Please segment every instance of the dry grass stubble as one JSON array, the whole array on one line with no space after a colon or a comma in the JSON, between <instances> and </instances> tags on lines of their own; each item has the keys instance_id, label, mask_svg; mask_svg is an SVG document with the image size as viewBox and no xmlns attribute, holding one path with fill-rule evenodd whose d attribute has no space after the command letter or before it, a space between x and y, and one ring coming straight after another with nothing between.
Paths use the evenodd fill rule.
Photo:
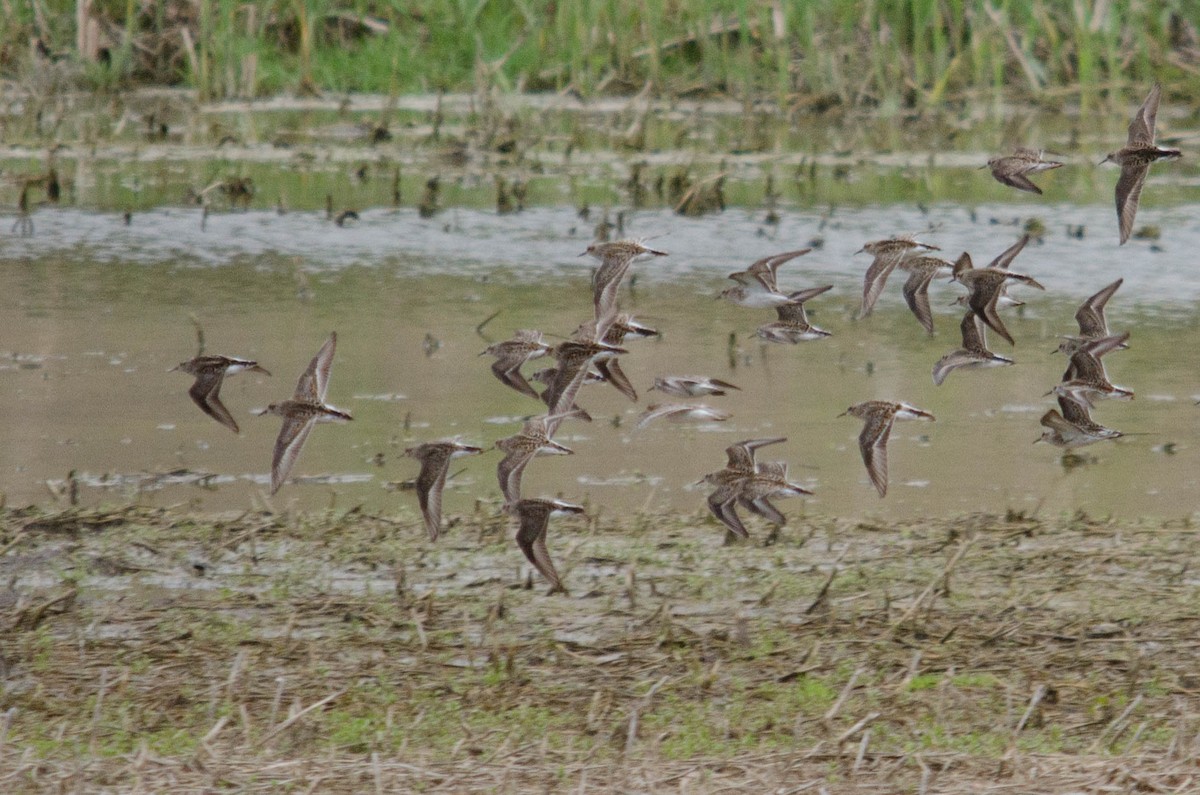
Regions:
<instances>
[{"instance_id":1,"label":"dry grass stubble","mask_svg":"<svg viewBox=\"0 0 1200 795\"><path fill-rule=\"evenodd\" d=\"M0 788L7 792L81 791L394 792L544 791L799 792L1182 792L1197 787L1198 690L1195 531L1185 522L1120 524L1075 517L1058 520L981 516L883 526L816 517L792 522L773 545L720 546L719 528L701 516L643 516L620 522L603 516L552 526L550 544L573 595L548 597L541 582L526 590L523 564L504 522L482 510L430 547L416 522L351 513L290 518L261 514L216 519L172 510L129 507L109 510L5 511L0 517L0 574L11 587L0 595L0 649L4 687L0 718Z\"/></svg>"}]
</instances>

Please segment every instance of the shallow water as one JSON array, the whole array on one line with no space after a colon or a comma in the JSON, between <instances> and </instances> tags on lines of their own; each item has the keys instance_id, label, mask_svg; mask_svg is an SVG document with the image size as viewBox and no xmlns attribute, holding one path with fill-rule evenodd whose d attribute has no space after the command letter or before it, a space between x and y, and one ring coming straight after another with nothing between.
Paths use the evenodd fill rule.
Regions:
<instances>
[{"instance_id":1,"label":"shallow water","mask_svg":"<svg viewBox=\"0 0 1200 795\"><path fill-rule=\"evenodd\" d=\"M1115 248L1112 211L1105 205L978 205L972 213L956 207L867 206L833 213L782 207L778 224L766 225L758 209L735 208L695 220L654 209L631 215L625 233L652 236L671 256L635 267L639 278L622 303L664 333L660 340L634 341L621 363L642 395L635 406L605 384L587 388L579 399L596 421L564 424L557 438L577 450L574 456L537 459L525 473L526 495L557 494L614 512L650 507L702 508L705 492L687 485L722 465L725 445L753 436L786 435L790 441L765 452L792 464L792 476L817 492L813 500L780 503L785 512L897 517L988 511L1087 511L1094 514L1181 516L1196 511L1200 482L1200 374L1193 354L1200 344L1196 310L1200 289L1188 252L1200 243L1196 206L1148 207L1138 219L1167 229L1157 251L1144 240ZM213 213L202 230L196 209L165 208L137 214L129 227L117 215L54 207L37 212L33 238L4 237L0 295L0 409L0 483L10 504L47 500L47 484L75 469L85 503L135 496L158 505L185 500L220 511L260 505L278 420L248 412L291 394L299 374L331 329L340 335L329 400L355 414L353 424L315 428L288 484L272 502L306 508L361 505L376 511L415 510L415 495L387 488L416 474L405 446L456 433L485 445L514 432L539 406L495 381L480 350L520 327L566 336L590 314L589 259L579 257L593 230L568 207L536 207L512 216L459 207L425 221L412 208L367 210L356 227L337 228L315 212ZM939 334L929 340L903 305L896 276L871 319L854 322L867 258L852 253L868 239L936 226L922 237L954 255L964 247L983 265L1020 234L1008 221L1037 214L1047 225L1045 243L1028 247L1013 266L1045 283L1046 293L1014 287L1028 306L1007 316L1016 349L992 336L992 348L1018 360L1014 367L954 373L940 389L929 379L933 362L958 345L958 311L948 305L962 290L941 278L930 291ZM1084 449L1085 465L1065 469L1055 448L1032 444L1065 361L1049 354L1059 334L1072 332L1077 302L1120 275L1127 279L1108 309L1112 329L1133 331L1132 348L1107 359L1112 380L1137 391L1136 401L1101 403L1094 416L1131 436ZM814 322L834 333L831 339L794 346L763 345L749 335L773 314L712 301L727 273L762 255L806 244L818 237L824 247L784 267L780 281L795 288L829 283L835 288L810 304ZM707 402L734 414L728 423L634 427L654 375L700 373L731 380L743 391ZM881 501L867 482L856 444L860 422L836 416L850 404L870 398L903 399L935 413L938 422L897 424L891 443L891 492ZM204 326L209 352L255 358L275 374L232 376L221 395L243 429L238 437L200 413L187 397L189 377L166 370L195 353L191 314ZM473 499L499 500L494 453L457 461L447 497L448 513L471 509ZM1066 225L1085 225L1083 240L1066 236ZM473 327L500 309L480 337Z\"/></svg>"},{"instance_id":2,"label":"shallow water","mask_svg":"<svg viewBox=\"0 0 1200 795\"><path fill-rule=\"evenodd\" d=\"M1191 254L1200 247L1194 159L1154 167L1136 225L1162 234L1117 248L1112 193L1117 171L1094 165L1123 135L1131 107L1091 116L993 108L1006 121L981 123L976 110L908 118L791 118L730 103L575 102L566 98L500 99L492 118L469 97L444 98L445 122L435 126L436 97L359 97L339 111L337 101L233 103L196 108L178 93L148 92L133 97L80 99L55 132L70 144L55 155L66 198L61 206L34 206L32 237L13 235L18 176L45 169L45 152L27 112L11 104L0 165L0 344L0 487L11 504L66 498L71 470L84 503L135 497L155 504L188 500L210 510L260 506L279 419L249 413L292 393L297 376L332 329L340 336L329 400L355 414L350 425L317 427L275 506L415 509L415 495L394 488L416 474L405 446L456 433L485 446L514 432L539 406L495 381L479 351L521 327L567 336L590 314L589 259L579 256L604 219L620 225L612 234L650 237L671 256L636 266L636 281L622 304L664 332L661 339L633 343L622 365L642 394L635 405L604 384L582 392L594 423L567 423L558 434L577 454L532 462L525 476L526 494L557 494L614 512L650 508L703 508L705 492L687 485L723 464L723 447L745 437L787 435L767 456L787 459L817 497L784 509L869 517L929 516L1004 509L1179 516L1198 510L1200 368L1200 285ZM934 361L958 346L957 286L940 279L931 291L939 334L929 340L905 309L895 276L872 318L854 322L867 258L853 253L867 240L916 231L951 258L968 249L981 266L1014 241L1028 223L1046 231L1013 265L1046 285L1046 293L1014 287L1028 305L1007 317L1017 347L992 337L992 348L1018 360L1010 369L955 372L940 389L929 378ZM1108 309L1112 328L1133 331L1132 348L1107 360L1113 380L1138 392L1134 402L1101 404L1095 418L1130 435L1084 449L1083 465L1066 468L1057 449L1031 444L1065 362L1050 354L1082 299L1119 276L1126 281ZM813 320L835 336L795 347L763 345L749 335L773 315L712 301L728 273L770 253L812 245L814 252L784 267L786 286L834 285L810 305ZM734 415L727 423L635 427L654 375L693 373L733 380L742 391L707 402ZM891 442L891 492L881 501L867 482L857 449L858 420L837 417L848 405L871 398L903 399L936 413L938 422L899 424ZM258 359L274 376L233 376L221 394L243 429L238 437L200 413L187 397L188 377L166 371L196 350L192 316L203 326L209 352ZM1016 141L1062 152L1067 167L1039 176L1043 198L1004 189L977 166ZM498 498L494 453L458 461L446 498L450 514ZM728 210L692 219L676 215L665 183L684 172L693 181L725 173ZM232 175L253 177L257 190L248 211L231 211L216 191L208 214L184 197ZM1164 140L1183 147L1198 137L1185 108L1161 111ZM497 179L527 185L527 209L507 216L495 212ZM422 219L416 209L428 177L440 176L439 213ZM326 196L335 210L356 209L361 219L341 228L324 217ZM386 118L394 139L371 146L366 132ZM627 132L642 113L646 145L630 149ZM148 119L170 123L164 141ZM627 180L640 169L638 199ZM497 144L510 131L516 148ZM481 334L474 327L499 310Z\"/></svg>"}]
</instances>

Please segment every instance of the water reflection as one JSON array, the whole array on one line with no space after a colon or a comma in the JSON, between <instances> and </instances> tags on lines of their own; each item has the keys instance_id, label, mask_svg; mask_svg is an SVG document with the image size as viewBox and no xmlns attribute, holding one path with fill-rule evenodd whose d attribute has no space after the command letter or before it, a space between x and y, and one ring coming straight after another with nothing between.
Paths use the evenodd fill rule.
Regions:
<instances>
[{"instance_id":1,"label":"water reflection","mask_svg":"<svg viewBox=\"0 0 1200 795\"><path fill-rule=\"evenodd\" d=\"M336 329L341 343L328 399L354 412L355 422L314 432L275 505L315 508L356 505L390 513L403 506L416 517L415 496L386 487L416 474L402 450L416 442L453 434L489 446L539 406L495 381L480 350L521 327L568 335L590 311L586 261L577 257L591 230L571 230L570 210L535 210L510 220L468 210L453 211L451 228L384 211L365 212L360 228L342 231L305 214L220 216L200 233L194 215L167 209L128 229L105 217L69 210L42 213L37 238L5 241L6 257L20 264L0 271L0 412L0 484L11 504L46 500L46 484L76 470L81 499L90 503L133 494L158 505L186 500L214 510L249 508L264 493L277 423L248 414L287 393L325 335ZM1195 308L1200 285L1176 255L1057 235L1023 253L1019 266L1048 287L1006 319L1017 347L992 342L1018 362L1011 368L956 373L938 388L929 377L934 361L958 345L957 287L938 280L930 291L938 336L929 340L904 307L897 285L889 285L874 317L854 323L865 259L850 256L863 240L928 223L919 210L856 210L825 231L826 247L781 271L780 284L799 287L832 282L836 288L808 306L813 320L835 336L795 347L763 344L751 335L771 315L714 301L725 271L813 236L817 218L787 213L770 237L758 237L755 214L735 210L697 222L652 212L636 216L636 232L657 233L671 257L645 267L623 305L664 332L662 339L635 342L621 364L643 397L636 405L605 385L586 388L579 399L596 421L564 424L559 436L577 455L533 461L524 477L526 493L589 500L610 512L650 507L702 508L704 493L686 485L722 464L725 445L749 436L786 435L790 441L773 451L817 497L788 511L903 517L1003 509L1176 516L1196 510L1200 462L1194 395L1200 392L1194 356L1181 361L1178 352L1200 347ZM1132 348L1107 359L1112 378L1138 391L1133 403L1101 404L1095 418L1131 437L1083 450L1086 465L1065 469L1056 450L1032 443L1066 361L1052 354L1079 301L1120 274L1127 282L1108 309L1111 328L1133 330ZM891 490L882 502L867 481L855 442L860 423L835 417L849 405L870 398L904 399L935 413L937 424L897 427L891 450ZM210 352L257 359L276 376L242 375L225 383L221 396L243 429L238 437L200 413L186 396L190 378L166 370L195 352L191 313L204 325ZM732 381L743 391L704 401L734 414L725 424L635 426L654 376L699 373ZM1015 239L1016 230L970 221L949 207L937 243L988 259ZM456 466L445 497L448 514L498 496L494 452ZM1061 207L1058 219L1098 225L1099 208ZM473 327L499 309L481 337Z\"/></svg>"}]
</instances>

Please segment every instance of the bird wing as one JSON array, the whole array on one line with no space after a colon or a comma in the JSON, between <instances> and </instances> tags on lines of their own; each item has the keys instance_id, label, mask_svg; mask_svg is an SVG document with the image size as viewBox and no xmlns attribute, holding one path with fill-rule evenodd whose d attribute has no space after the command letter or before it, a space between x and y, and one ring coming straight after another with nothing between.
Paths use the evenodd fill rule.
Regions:
<instances>
[{"instance_id":1,"label":"bird wing","mask_svg":"<svg viewBox=\"0 0 1200 795\"><path fill-rule=\"evenodd\" d=\"M940 386L952 371L976 360L967 350L959 349L944 356L935 363L932 373L933 382L936 386Z\"/></svg>"},{"instance_id":2,"label":"bird wing","mask_svg":"<svg viewBox=\"0 0 1200 795\"><path fill-rule=\"evenodd\" d=\"M546 544L546 537L551 510L545 505L524 503L518 509L520 524L516 537L516 542L527 559L551 585L551 592L564 590L561 579L549 554Z\"/></svg>"},{"instance_id":3,"label":"bird wing","mask_svg":"<svg viewBox=\"0 0 1200 795\"><path fill-rule=\"evenodd\" d=\"M670 404L665 406L653 405L649 406L645 412L641 415L637 424L636 428L640 429L660 418L691 410L692 406L681 404Z\"/></svg>"},{"instance_id":4,"label":"bird wing","mask_svg":"<svg viewBox=\"0 0 1200 795\"><path fill-rule=\"evenodd\" d=\"M997 312L996 305L1004 280L981 279L974 280L969 297L968 304L978 317L1004 339L1015 346L1014 341Z\"/></svg>"},{"instance_id":5,"label":"bird wing","mask_svg":"<svg viewBox=\"0 0 1200 795\"><path fill-rule=\"evenodd\" d=\"M796 301L791 301L776 306L777 315L780 322L804 326L808 326L809 322L802 302Z\"/></svg>"},{"instance_id":6,"label":"bird wing","mask_svg":"<svg viewBox=\"0 0 1200 795\"><path fill-rule=\"evenodd\" d=\"M888 480L887 443L893 423L894 414L877 414L867 419L859 438L861 452L869 477L882 498L886 496Z\"/></svg>"},{"instance_id":7,"label":"bird wing","mask_svg":"<svg viewBox=\"0 0 1200 795\"><path fill-rule=\"evenodd\" d=\"M272 485L271 494L277 493L291 471L306 440L315 422L314 417L298 418L286 417L283 423L275 444L272 467Z\"/></svg>"},{"instance_id":8,"label":"bird wing","mask_svg":"<svg viewBox=\"0 0 1200 795\"><path fill-rule=\"evenodd\" d=\"M1007 269L1011 263L1027 244L1031 238L1029 234L1025 234L1015 243L1008 248L992 261L987 267L998 269Z\"/></svg>"},{"instance_id":9,"label":"bird wing","mask_svg":"<svg viewBox=\"0 0 1200 795\"><path fill-rule=\"evenodd\" d=\"M1087 405L1067 396L1059 395L1058 401L1062 414L1062 419L1074 427L1080 427L1094 424Z\"/></svg>"},{"instance_id":10,"label":"bird wing","mask_svg":"<svg viewBox=\"0 0 1200 795\"><path fill-rule=\"evenodd\" d=\"M1050 409L1041 417L1039 421L1041 425L1050 429L1058 432L1060 435L1064 433L1077 433L1079 429L1073 424L1060 415L1058 411L1054 409ZM1074 401L1066 401L1070 403L1074 403Z\"/></svg>"},{"instance_id":11,"label":"bird wing","mask_svg":"<svg viewBox=\"0 0 1200 795\"><path fill-rule=\"evenodd\" d=\"M521 482L523 471L530 461L536 454L536 449L528 450L520 449L508 453L497 465L497 475L500 488L505 498L506 504L516 504L521 498Z\"/></svg>"},{"instance_id":12,"label":"bird wing","mask_svg":"<svg viewBox=\"0 0 1200 795\"><path fill-rule=\"evenodd\" d=\"M707 498L707 503L710 510L731 532L742 538L749 538L749 534L736 511L736 505L740 488L739 484L727 484L721 486Z\"/></svg>"},{"instance_id":13,"label":"bird wing","mask_svg":"<svg viewBox=\"0 0 1200 795\"><path fill-rule=\"evenodd\" d=\"M886 252L875 256L864 277L864 283L863 300L859 315L860 319L870 314L886 283L888 277L902 257L900 252Z\"/></svg>"},{"instance_id":14,"label":"bird wing","mask_svg":"<svg viewBox=\"0 0 1200 795\"><path fill-rule=\"evenodd\" d=\"M601 373L605 380L611 384L622 394L634 402L638 400L637 392L621 368L616 358L598 361L595 368Z\"/></svg>"},{"instance_id":15,"label":"bird wing","mask_svg":"<svg viewBox=\"0 0 1200 795\"><path fill-rule=\"evenodd\" d=\"M1122 277L1102 289L1085 301L1076 312L1075 318L1079 325L1081 335L1087 337L1101 337L1109 335L1104 312L1106 304L1112 296L1123 283Z\"/></svg>"},{"instance_id":16,"label":"bird wing","mask_svg":"<svg viewBox=\"0 0 1200 795\"><path fill-rule=\"evenodd\" d=\"M987 354L991 354L986 345L986 331L978 316L972 311L968 311L961 322L960 327L963 349L969 352Z\"/></svg>"},{"instance_id":17,"label":"bird wing","mask_svg":"<svg viewBox=\"0 0 1200 795\"><path fill-rule=\"evenodd\" d=\"M294 399L300 401L324 403L334 355L336 348L336 332L333 332L312 360L298 381Z\"/></svg>"},{"instance_id":18,"label":"bird wing","mask_svg":"<svg viewBox=\"0 0 1200 795\"><path fill-rule=\"evenodd\" d=\"M787 441L787 437L773 437L769 438L744 440L726 448L728 462L726 467L731 470L738 470L753 471L755 467L755 451L763 447Z\"/></svg>"},{"instance_id":19,"label":"bird wing","mask_svg":"<svg viewBox=\"0 0 1200 795\"><path fill-rule=\"evenodd\" d=\"M1133 118L1128 129L1127 146L1132 147L1138 146L1149 147L1154 146L1156 119L1161 93L1161 86L1156 83L1152 88L1146 99Z\"/></svg>"},{"instance_id":20,"label":"bird wing","mask_svg":"<svg viewBox=\"0 0 1200 795\"><path fill-rule=\"evenodd\" d=\"M496 360L491 366L491 370L498 379L507 386L523 394L540 400L540 396L522 375L520 369L526 358L523 354L518 356L507 355Z\"/></svg>"},{"instance_id":21,"label":"bird wing","mask_svg":"<svg viewBox=\"0 0 1200 795\"><path fill-rule=\"evenodd\" d=\"M906 303L921 325L931 336L934 332L933 319L928 296L928 288L936 272L935 268L924 268L915 270L910 274L903 287L903 293Z\"/></svg>"},{"instance_id":22,"label":"bird wing","mask_svg":"<svg viewBox=\"0 0 1200 795\"><path fill-rule=\"evenodd\" d=\"M832 289L833 285L825 285L817 287L794 291L788 294L788 298L791 302L798 303L803 303Z\"/></svg>"},{"instance_id":23,"label":"bird wing","mask_svg":"<svg viewBox=\"0 0 1200 795\"><path fill-rule=\"evenodd\" d=\"M189 390L189 395L196 404L203 412L234 432L239 433L238 425L230 413L220 400L219 391L222 385L226 371L222 369L197 376L195 382Z\"/></svg>"},{"instance_id":24,"label":"bird wing","mask_svg":"<svg viewBox=\"0 0 1200 795\"><path fill-rule=\"evenodd\" d=\"M605 260L596 272L593 281L594 316L598 319L610 316L615 319L617 312L617 294L627 274L632 262L632 257L611 260Z\"/></svg>"},{"instance_id":25,"label":"bird wing","mask_svg":"<svg viewBox=\"0 0 1200 795\"><path fill-rule=\"evenodd\" d=\"M1040 195L1044 192L1028 178L1024 172L1011 170L1004 168L993 168L992 174L996 180L1003 184L1024 191Z\"/></svg>"},{"instance_id":26,"label":"bird wing","mask_svg":"<svg viewBox=\"0 0 1200 795\"><path fill-rule=\"evenodd\" d=\"M1123 165L1115 190L1116 205L1119 222L1120 244L1124 244L1131 235L1140 199L1140 195L1149 169L1149 164L1142 162L1131 162Z\"/></svg>"},{"instance_id":27,"label":"bird wing","mask_svg":"<svg viewBox=\"0 0 1200 795\"><path fill-rule=\"evenodd\" d=\"M575 398L585 379L590 368L590 358L579 361L560 362L555 377L546 391L546 400L551 416L569 416L575 407Z\"/></svg>"},{"instance_id":28,"label":"bird wing","mask_svg":"<svg viewBox=\"0 0 1200 795\"><path fill-rule=\"evenodd\" d=\"M431 541L436 541L440 531L442 512L442 497L451 459L450 451L446 450L428 455L422 462L422 466L416 482L419 502L425 526Z\"/></svg>"}]
</instances>

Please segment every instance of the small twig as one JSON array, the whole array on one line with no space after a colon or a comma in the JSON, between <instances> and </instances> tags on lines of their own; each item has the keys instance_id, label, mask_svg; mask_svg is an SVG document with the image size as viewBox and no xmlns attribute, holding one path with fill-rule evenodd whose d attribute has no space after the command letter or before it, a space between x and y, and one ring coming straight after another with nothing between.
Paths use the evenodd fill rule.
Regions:
<instances>
[{"instance_id":1,"label":"small twig","mask_svg":"<svg viewBox=\"0 0 1200 795\"><path fill-rule=\"evenodd\" d=\"M1046 694L1046 689L1045 685L1039 684L1036 688L1024 713L1014 729L1013 734L1013 742L1015 743L1017 735L1023 730L1034 711Z\"/></svg>"},{"instance_id":2,"label":"small twig","mask_svg":"<svg viewBox=\"0 0 1200 795\"><path fill-rule=\"evenodd\" d=\"M837 699L823 717L822 721L828 726L840 712L848 698L860 675L866 670L860 667L853 672Z\"/></svg>"},{"instance_id":3,"label":"small twig","mask_svg":"<svg viewBox=\"0 0 1200 795\"><path fill-rule=\"evenodd\" d=\"M493 320L502 313L503 309L498 309L478 324L475 328L475 333L486 340L483 333L483 329Z\"/></svg>"},{"instance_id":4,"label":"small twig","mask_svg":"<svg viewBox=\"0 0 1200 795\"><path fill-rule=\"evenodd\" d=\"M835 578L839 571L838 566L847 553L849 547L846 547L835 561L827 577L814 600L803 613L810 615L822 605L826 601L829 590Z\"/></svg>"},{"instance_id":5,"label":"small twig","mask_svg":"<svg viewBox=\"0 0 1200 795\"><path fill-rule=\"evenodd\" d=\"M230 719L229 715L224 715L219 719L200 741L200 745L205 746L219 735Z\"/></svg>"},{"instance_id":6,"label":"small twig","mask_svg":"<svg viewBox=\"0 0 1200 795\"><path fill-rule=\"evenodd\" d=\"M835 744L839 746L849 740L881 716L881 712L872 712L860 720L840 735Z\"/></svg>"},{"instance_id":7,"label":"small twig","mask_svg":"<svg viewBox=\"0 0 1200 795\"><path fill-rule=\"evenodd\" d=\"M98 729L102 712L105 693L108 685L108 669L102 669L100 675L100 681L94 706L90 736L89 745L92 755L96 754L96 748Z\"/></svg>"},{"instance_id":8,"label":"small twig","mask_svg":"<svg viewBox=\"0 0 1200 795\"><path fill-rule=\"evenodd\" d=\"M348 692L347 688L332 694L301 710L293 716L283 722L270 731L255 744L257 746L262 746L279 734L285 731L301 719L313 711L318 709L338 698Z\"/></svg>"},{"instance_id":9,"label":"small twig","mask_svg":"<svg viewBox=\"0 0 1200 795\"><path fill-rule=\"evenodd\" d=\"M17 530L12 539L4 546L0 550L0 557L2 557L23 540L25 533L24 528L22 528Z\"/></svg>"},{"instance_id":10,"label":"small twig","mask_svg":"<svg viewBox=\"0 0 1200 795\"><path fill-rule=\"evenodd\" d=\"M197 340L197 356L203 356L206 346L204 328L195 314L189 314L189 317L195 329Z\"/></svg>"},{"instance_id":11,"label":"small twig","mask_svg":"<svg viewBox=\"0 0 1200 795\"><path fill-rule=\"evenodd\" d=\"M11 707L3 713L2 719L0 719L0 762L2 762L6 746L7 738L11 725L17 713L17 707Z\"/></svg>"},{"instance_id":12,"label":"small twig","mask_svg":"<svg viewBox=\"0 0 1200 795\"><path fill-rule=\"evenodd\" d=\"M863 732L856 757L852 768L852 772L857 773L861 766L866 754L871 734L870 728ZM879 713L872 713L876 715Z\"/></svg>"},{"instance_id":13,"label":"small twig","mask_svg":"<svg viewBox=\"0 0 1200 795\"><path fill-rule=\"evenodd\" d=\"M1089 749L1089 753L1099 750L1101 743L1110 732L1113 732L1124 723L1133 710L1137 708L1142 702L1143 697L1140 693L1136 698L1132 700L1120 714L1120 715L1107 725L1103 731L1099 734Z\"/></svg>"},{"instance_id":14,"label":"small twig","mask_svg":"<svg viewBox=\"0 0 1200 795\"><path fill-rule=\"evenodd\" d=\"M974 542L973 536L963 541L944 567L942 572L935 576L899 619L893 623L892 630L896 630L914 616L928 597L936 593L939 584L944 583L961 558Z\"/></svg>"}]
</instances>

